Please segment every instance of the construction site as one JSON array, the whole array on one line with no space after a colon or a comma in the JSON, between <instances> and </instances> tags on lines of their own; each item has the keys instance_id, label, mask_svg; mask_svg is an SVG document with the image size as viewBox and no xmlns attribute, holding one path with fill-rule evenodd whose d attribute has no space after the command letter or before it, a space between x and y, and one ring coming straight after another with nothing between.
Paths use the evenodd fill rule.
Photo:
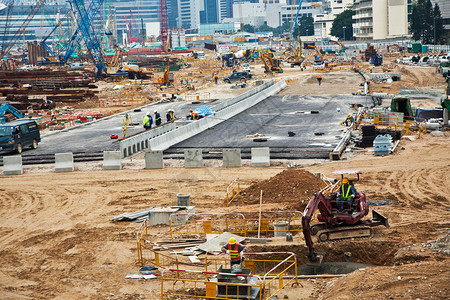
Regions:
<instances>
[{"instance_id":1,"label":"construction site","mask_svg":"<svg viewBox=\"0 0 450 300\"><path fill-rule=\"evenodd\" d=\"M5 299L327 299L450 299L450 185L446 183L450 165L450 51L428 49L413 42L406 47L398 44L368 44L363 48L333 40L327 45L306 43L293 38L294 25L288 37L249 41L242 37L237 46L201 46L175 47L175 31L168 30L165 1L161 1L160 48L138 47L129 50L115 42L109 55L91 25L102 1L87 5L77 0L71 2L76 25L71 40L56 54L56 47L45 44L60 25L41 41L18 45L28 23L27 18L15 37L3 42L0 78L0 209L4 216L0 222L0 298Z\"/></svg>"}]
</instances>

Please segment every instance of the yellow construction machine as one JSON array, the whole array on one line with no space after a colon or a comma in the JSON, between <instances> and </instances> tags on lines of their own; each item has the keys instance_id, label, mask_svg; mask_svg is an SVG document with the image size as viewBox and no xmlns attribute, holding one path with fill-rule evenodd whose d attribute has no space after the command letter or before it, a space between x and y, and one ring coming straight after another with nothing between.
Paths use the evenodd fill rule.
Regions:
<instances>
[{"instance_id":1,"label":"yellow construction machine","mask_svg":"<svg viewBox=\"0 0 450 300\"><path fill-rule=\"evenodd\" d=\"M291 64L291 67L299 66L302 67L302 63L303 63L305 59L304 58L302 55L301 44L301 40L299 37L298 45L296 48L294 53L288 57L287 56L286 62Z\"/></svg>"},{"instance_id":2,"label":"yellow construction machine","mask_svg":"<svg viewBox=\"0 0 450 300\"><path fill-rule=\"evenodd\" d=\"M281 59L275 58L274 58L272 53L267 51L263 51L261 50L259 54L260 57L264 64L265 69L265 73L269 73L274 72L283 73L283 69Z\"/></svg>"}]
</instances>

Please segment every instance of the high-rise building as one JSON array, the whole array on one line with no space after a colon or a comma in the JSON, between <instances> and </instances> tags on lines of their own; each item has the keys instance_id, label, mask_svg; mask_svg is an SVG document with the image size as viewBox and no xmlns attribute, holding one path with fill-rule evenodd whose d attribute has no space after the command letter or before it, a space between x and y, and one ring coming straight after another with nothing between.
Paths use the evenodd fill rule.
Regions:
<instances>
[{"instance_id":1,"label":"high-rise building","mask_svg":"<svg viewBox=\"0 0 450 300\"><path fill-rule=\"evenodd\" d=\"M354 21L353 27L355 39L360 41L371 40L377 40L389 38L408 36L408 0L355 0L353 8L356 13L353 17Z\"/></svg>"},{"instance_id":2,"label":"high-rise building","mask_svg":"<svg viewBox=\"0 0 450 300\"><path fill-rule=\"evenodd\" d=\"M220 23L225 18L233 18L233 1L231 0L219 0L219 19Z\"/></svg>"},{"instance_id":3,"label":"high-rise building","mask_svg":"<svg viewBox=\"0 0 450 300\"><path fill-rule=\"evenodd\" d=\"M353 4L353 0L342 0L338 1L334 0L328 0L323 2L323 13L317 14L314 18L314 33L315 37L320 38L329 38L331 37L330 33L333 22L337 15L338 15L347 9L350 9Z\"/></svg>"},{"instance_id":4,"label":"high-rise building","mask_svg":"<svg viewBox=\"0 0 450 300\"><path fill-rule=\"evenodd\" d=\"M200 24L200 11L203 6L203 0L178 0L177 4L178 12L178 27L187 29L192 28L198 28Z\"/></svg>"},{"instance_id":5,"label":"high-rise building","mask_svg":"<svg viewBox=\"0 0 450 300\"><path fill-rule=\"evenodd\" d=\"M203 9L199 11L200 15L200 24L211 24L218 23L219 19L219 4L218 0L203 0Z\"/></svg>"}]
</instances>

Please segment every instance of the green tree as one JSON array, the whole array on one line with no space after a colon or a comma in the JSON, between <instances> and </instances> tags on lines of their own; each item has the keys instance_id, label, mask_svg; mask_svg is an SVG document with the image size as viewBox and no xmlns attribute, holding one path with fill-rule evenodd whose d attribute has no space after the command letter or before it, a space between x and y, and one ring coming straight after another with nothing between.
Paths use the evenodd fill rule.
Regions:
<instances>
[{"instance_id":1,"label":"green tree","mask_svg":"<svg viewBox=\"0 0 450 300\"><path fill-rule=\"evenodd\" d=\"M439 5L435 4L434 9L430 0L418 0L413 6L411 17L410 31L413 40L420 41L425 44L437 43L445 43L443 21L440 10Z\"/></svg>"},{"instance_id":2,"label":"green tree","mask_svg":"<svg viewBox=\"0 0 450 300\"><path fill-rule=\"evenodd\" d=\"M434 21L433 25L434 27L434 33L433 31L434 39L433 37L434 44L446 44L445 34L444 21L441 15L440 6L436 3L434 7L433 19Z\"/></svg>"},{"instance_id":3,"label":"green tree","mask_svg":"<svg viewBox=\"0 0 450 300\"><path fill-rule=\"evenodd\" d=\"M353 21L352 17L355 13L355 11L351 10L346 10L336 16L332 24L331 31L330 30L331 35L332 35L340 39L344 39L344 33L345 35L345 40L352 40L353 38L353 26L352 28Z\"/></svg>"},{"instance_id":4,"label":"green tree","mask_svg":"<svg viewBox=\"0 0 450 300\"><path fill-rule=\"evenodd\" d=\"M243 29L245 32L254 33L255 31L255 30L254 26L253 26L249 24L244 24Z\"/></svg>"},{"instance_id":5,"label":"green tree","mask_svg":"<svg viewBox=\"0 0 450 300\"><path fill-rule=\"evenodd\" d=\"M309 36L314 35L314 20L312 17L306 16L302 16L299 21L297 26L295 27L293 35L294 37L295 38L299 36Z\"/></svg>"}]
</instances>

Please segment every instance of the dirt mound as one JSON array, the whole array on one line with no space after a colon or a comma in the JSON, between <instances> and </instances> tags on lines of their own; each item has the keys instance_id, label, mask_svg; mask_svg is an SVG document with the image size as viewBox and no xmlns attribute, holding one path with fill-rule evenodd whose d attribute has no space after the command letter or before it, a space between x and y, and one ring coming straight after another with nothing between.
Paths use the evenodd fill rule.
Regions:
<instances>
[{"instance_id":1,"label":"dirt mound","mask_svg":"<svg viewBox=\"0 0 450 300\"><path fill-rule=\"evenodd\" d=\"M263 190L263 203L281 203L286 204L288 208L299 210L305 207L312 194L318 191L322 186L322 181L311 173L301 169L288 169L266 180L261 181L251 185L241 193L245 204L257 204L260 200L260 191Z\"/></svg>"}]
</instances>

